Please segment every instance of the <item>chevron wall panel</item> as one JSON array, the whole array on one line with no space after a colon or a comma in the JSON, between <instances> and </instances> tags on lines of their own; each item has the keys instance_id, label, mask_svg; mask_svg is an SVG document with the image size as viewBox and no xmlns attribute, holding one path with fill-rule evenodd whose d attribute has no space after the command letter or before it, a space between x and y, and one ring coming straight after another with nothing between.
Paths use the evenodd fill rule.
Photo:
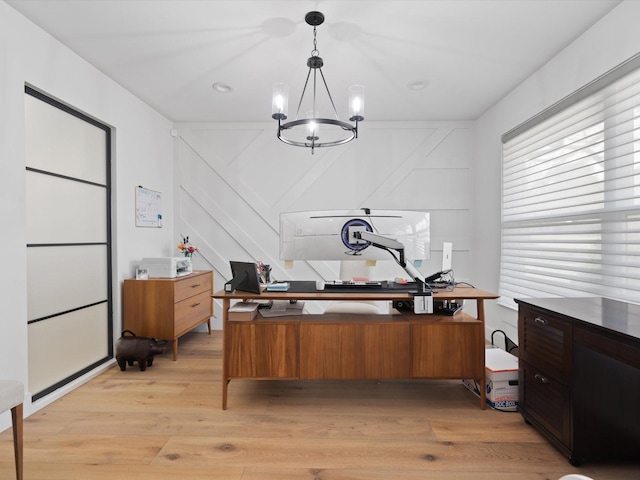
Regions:
<instances>
[{"instance_id":1,"label":"chevron wall panel","mask_svg":"<svg viewBox=\"0 0 640 480\"><path fill-rule=\"evenodd\" d=\"M175 176L176 239L183 233L201 250L194 260L195 268L214 270L216 289L220 289L230 276L229 260L260 261L272 265L275 279L338 279L339 262L297 262L289 269L279 258L279 213L290 211L358 208L425 210L431 212L431 258L419 268L425 274L433 273L440 266L442 241L451 241L454 245L454 268L457 280L464 280L467 276L473 226L471 216L473 194L471 176L473 128L470 122L364 122L357 140L343 146L316 150L313 156L308 149L281 144L275 137L275 123L177 124ZM376 278L384 279L403 276L404 272L392 260L378 263L373 271ZM216 319L213 327L220 328L222 319ZM321 307L307 305L313 312Z\"/></svg>"}]
</instances>

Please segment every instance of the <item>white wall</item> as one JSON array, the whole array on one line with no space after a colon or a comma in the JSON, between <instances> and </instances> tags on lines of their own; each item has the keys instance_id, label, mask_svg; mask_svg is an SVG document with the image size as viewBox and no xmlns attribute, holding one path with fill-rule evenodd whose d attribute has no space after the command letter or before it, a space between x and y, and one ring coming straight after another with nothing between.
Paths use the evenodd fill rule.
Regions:
<instances>
[{"instance_id":1,"label":"white wall","mask_svg":"<svg viewBox=\"0 0 640 480\"><path fill-rule=\"evenodd\" d=\"M27 386L27 360L25 169L24 84L28 84L115 128L114 149L112 153L114 283L114 337L118 337L121 330L121 284L123 279L131 277L139 259L145 256L166 256L173 253L175 242L173 230L173 139L170 135L171 123L15 11L4 2L0 2L0 240L3 252L3 273L0 277L0 323L2 343L0 350L0 377L20 380ZM134 221L134 188L137 184L164 192L164 229L136 229ZM29 391L25 397L25 415L29 414L67 392L73 386L69 386L32 405ZM0 430L11 424L9 414L0 415Z\"/></svg>"},{"instance_id":2,"label":"white wall","mask_svg":"<svg viewBox=\"0 0 640 480\"><path fill-rule=\"evenodd\" d=\"M475 230L472 277L479 288L497 292L499 275L500 251L501 135L608 71L640 51L640 30L637 25L640 14L640 1L628 0L622 3L482 116L476 123L476 158L474 164L477 196L475 204ZM517 341L517 313L488 301L487 314L488 331L498 328L504 329L513 340Z\"/></svg>"}]
</instances>

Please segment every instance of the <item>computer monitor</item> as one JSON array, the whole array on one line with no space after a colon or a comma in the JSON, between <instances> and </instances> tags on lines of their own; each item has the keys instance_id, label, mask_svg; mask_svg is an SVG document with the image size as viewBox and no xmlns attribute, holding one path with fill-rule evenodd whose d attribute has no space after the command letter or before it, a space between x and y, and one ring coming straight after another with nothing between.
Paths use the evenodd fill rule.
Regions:
<instances>
[{"instance_id":1,"label":"computer monitor","mask_svg":"<svg viewBox=\"0 0 640 480\"><path fill-rule=\"evenodd\" d=\"M229 293L237 290L252 293L260 294L261 292L260 284L257 272L257 265L252 262L246 262L230 261L232 280L225 284L224 290Z\"/></svg>"},{"instance_id":2,"label":"computer monitor","mask_svg":"<svg viewBox=\"0 0 640 480\"><path fill-rule=\"evenodd\" d=\"M420 211L388 210L376 210L365 208L358 210L328 210L322 211L288 212L280 214L280 260L390 260L389 252L371 246L370 242L356 239L357 232L367 232L395 240L403 245L406 260L412 262L430 259L430 216L428 212Z\"/></svg>"}]
</instances>

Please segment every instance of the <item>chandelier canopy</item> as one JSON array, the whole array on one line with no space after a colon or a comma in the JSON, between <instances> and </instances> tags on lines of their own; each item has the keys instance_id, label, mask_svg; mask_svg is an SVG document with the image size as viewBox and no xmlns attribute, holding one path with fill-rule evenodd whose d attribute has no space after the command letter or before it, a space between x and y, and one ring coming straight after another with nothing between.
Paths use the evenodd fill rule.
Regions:
<instances>
[{"instance_id":1,"label":"chandelier canopy","mask_svg":"<svg viewBox=\"0 0 640 480\"><path fill-rule=\"evenodd\" d=\"M317 48L317 27L324 22L324 15L316 10L306 14L305 19L306 23L313 26L313 49L307 61L308 71L303 89L296 112L295 119L287 122L289 88L287 84L281 83L276 83L273 88L272 107L272 118L278 121L277 138L285 143L291 145L311 148L312 155L315 148L342 145L356 138L358 133L358 122L364 121L364 87L360 85L354 85L349 88L349 119L353 124L340 120L337 111L322 70L324 63ZM320 99L317 95L318 79L318 72L327 96L335 117L325 118L320 116L318 109ZM304 102L310 78L312 79L312 86L311 99ZM300 109L304 105L310 108L302 119L300 115Z\"/></svg>"}]
</instances>

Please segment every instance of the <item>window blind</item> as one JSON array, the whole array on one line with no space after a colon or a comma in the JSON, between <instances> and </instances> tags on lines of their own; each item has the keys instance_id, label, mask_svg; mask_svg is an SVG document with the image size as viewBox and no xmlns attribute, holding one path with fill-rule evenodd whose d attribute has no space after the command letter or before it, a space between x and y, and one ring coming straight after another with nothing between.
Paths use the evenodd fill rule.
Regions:
<instances>
[{"instance_id":1,"label":"window blind","mask_svg":"<svg viewBox=\"0 0 640 480\"><path fill-rule=\"evenodd\" d=\"M516 135L504 135L503 140L502 229L501 234L500 303L516 309L513 298L601 296L640 304L640 67L608 82L586 95L582 92L574 98L565 99L561 108L554 107L553 113L531 122L528 128L519 127Z\"/></svg>"}]
</instances>

